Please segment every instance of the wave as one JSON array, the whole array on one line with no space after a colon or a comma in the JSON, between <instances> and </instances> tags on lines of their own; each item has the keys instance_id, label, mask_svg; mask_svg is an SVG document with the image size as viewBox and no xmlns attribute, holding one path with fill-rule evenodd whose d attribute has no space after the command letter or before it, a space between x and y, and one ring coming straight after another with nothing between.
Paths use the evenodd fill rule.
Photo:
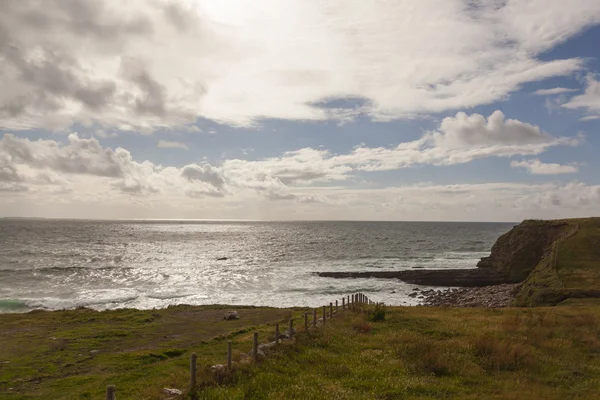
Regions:
<instances>
[{"instance_id":1,"label":"wave","mask_svg":"<svg viewBox=\"0 0 600 400\"><path fill-rule=\"evenodd\" d=\"M17 299L0 299L0 313L26 312L33 308L29 307L25 301Z\"/></svg>"},{"instance_id":2,"label":"wave","mask_svg":"<svg viewBox=\"0 0 600 400\"><path fill-rule=\"evenodd\" d=\"M113 266L103 266L99 267L87 266L78 266L56 267L25 268L0 268L0 273L5 272L30 273L54 273L58 272L63 273L67 273L83 271L100 271L117 269L122 270L130 270L134 267L124 267L115 265Z\"/></svg>"},{"instance_id":3,"label":"wave","mask_svg":"<svg viewBox=\"0 0 600 400\"><path fill-rule=\"evenodd\" d=\"M158 294L148 294L147 297L151 299L163 300L167 300L181 298L189 297L193 295L194 294L162 294L156 293Z\"/></svg>"}]
</instances>

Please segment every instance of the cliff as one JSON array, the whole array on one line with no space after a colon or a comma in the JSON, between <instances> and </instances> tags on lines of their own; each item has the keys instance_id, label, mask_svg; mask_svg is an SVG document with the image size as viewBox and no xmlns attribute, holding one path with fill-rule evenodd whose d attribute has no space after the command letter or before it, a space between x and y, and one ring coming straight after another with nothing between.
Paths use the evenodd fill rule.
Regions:
<instances>
[{"instance_id":1,"label":"cliff","mask_svg":"<svg viewBox=\"0 0 600 400\"><path fill-rule=\"evenodd\" d=\"M490 256L483 259L477 264L477 268L488 270L504 278L507 282L520 282L526 279L539 263L545 258L551 256L553 243L567 236L576 229L576 225L568 220L552 220L548 221L538 220L525 220L506 233L499 237L492 248Z\"/></svg>"},{"instance_id":2,"label":"cliff","mask_svg":"<svg viewBox=\"0 0 600 400\"><path fill-rule=\"evenodd\" d=\"M482 259L475 269L415 270L384 272L321 272L319 276L341 278L396 278L409 283L437 286L479 287L509 283L522 283L516 295L515 305L523 306L554 305L570 298L600 297L600 218L543 220L526 220L498 238L492 248L490 256Z\"/></svg>"}]
</instances>

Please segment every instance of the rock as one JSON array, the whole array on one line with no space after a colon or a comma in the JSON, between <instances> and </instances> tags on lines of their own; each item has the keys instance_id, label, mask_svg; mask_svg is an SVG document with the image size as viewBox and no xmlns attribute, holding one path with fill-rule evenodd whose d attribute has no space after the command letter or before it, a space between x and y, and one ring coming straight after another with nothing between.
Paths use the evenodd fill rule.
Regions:
<instances>
[{"instance_id":1,"label":"rock","mask_svg":"<svg viewBox=\"0 0 600 400\"><path fill-rule=\"evenodd\" d=\"M286 338L290 338L294 335L296 334L296 329L292 327L291 333L290 335L289 327L283 334L283 336Z\"/></svg>"},{"instance_id":2,"label":"rock","mask_svg":"<svg viewBox=\"0 0 600 400\"><path fill-rule=\"evenodd\" d=\"M167 394L172 395L182 396L183 394L184 393L180 390L173 388L163 388L163 392Z\"/></svg>"},{"instance_id":3,"label":"rock","mask_svg":"<svg viewBox=\"0 0 600 400\"><path fill-rule=\"evenodd\" d=\"M211 370L216 373L221 373L225 371L226 370L226 366L222 364L217 364L212 366L211 365Z\"/></svg>"},{"instance_id":4,"label":"rock","mask_svg":"<svg viewBox=\"0 0 600 400\"><path fill-rule=\"evenodd\" d=\"M397 292L394 290L393 290L389 293L394 294Z\"/></svg>"},{"instance_id":5,"label":"rock","mask_svg":"<svg viewBox=\"0 0 600 400\"><path fill-rule=\"evenodd\" d=\"M417 293L415 292L412 293L411 294L410 292L409 297L413 298L417 296Z\"/></svg>"},{"instance_id":6,"label":"rock","mask_svg":"<svg viewBox=\"0 0 600 400\"><path fill-rule=\"evenodd\" d=\"M276 346L276 342L274 340L273 342L261 344L258 346L258 350L260 350L264 352L266 352L270 350Z\"/></svg>"},{"instance_id":7,"label":"rock","mask_svg":"<svg viewBox=\"0 0 600 400\"><path fill-rule=\"evenodd\" d=\"M266 356L265 352L259 349L258 351L257 349L257 358L260 360L262 360L266 358Z\"/></svg>"},{"instance_id":8,"label":"rock","mask_svg":"<svg viewBox=\"0 0 600 400\"><path fill-rule=\"evenodd\" d=\"M91 355L92 354L96 354L99 353L99 350L97 350L93 349L95 350L90 350Z\"/></svg>"},{"instance_id":9,"label":"rock","mask_svg":"<svg viewBox=\"0 0 600 400\"><path fill-rule=\"evenodd\" d=\"M216 258L217 261L221 261L228 260L228 257L220 257Z\"/></svg>"},{"instance_id":10,"label":"rock","mask_svg":"<svg viewBox=\"0 0 600 400\"><path fill-rule=\"evenodd\" d=\"M226 320L235 320L240 319L240 317L237 311L227 311L224 315L223 319Z\"/></svg>"}]
</instances>

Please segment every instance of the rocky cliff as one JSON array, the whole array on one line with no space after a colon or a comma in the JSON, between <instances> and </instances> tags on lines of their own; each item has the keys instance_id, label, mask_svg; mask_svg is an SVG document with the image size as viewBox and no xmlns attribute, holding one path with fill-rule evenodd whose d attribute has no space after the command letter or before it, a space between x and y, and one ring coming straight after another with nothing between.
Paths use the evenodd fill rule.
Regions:
<instances>
[{"instance_id":1,"label":"rocky cliff","mask_svg":"<svg viewBox=\"0 0 600 400\"><path fill-rule=\"evenodd\" d=\"M569 235L575 227L565 220L553 220L549 221L533 220L525 220L505 234L500 236L492 248L490 256L483 259L477 264L477 268L487 270L504 278L507 283L524 281L543 258L551 256L553 243Z\"/></svg>"},{"instance_id":2,"label":"rocky cliff","mask_svg":"<svg viewBox=\"0 0 600 400\"><path fill-rule=\"evenodd\" d=\"M543 221L539 220L526 220L521 223L499 238L492 248L490 256L482 259L474 269L415 270L380 272L376 271L360 272L320 272L318 276L340 278L395 278L410 283L422 285L476 287L523 282L544 258L551 256L554 242L569 235L577 226L564 220Z\"/></svg>"}]
</instances>

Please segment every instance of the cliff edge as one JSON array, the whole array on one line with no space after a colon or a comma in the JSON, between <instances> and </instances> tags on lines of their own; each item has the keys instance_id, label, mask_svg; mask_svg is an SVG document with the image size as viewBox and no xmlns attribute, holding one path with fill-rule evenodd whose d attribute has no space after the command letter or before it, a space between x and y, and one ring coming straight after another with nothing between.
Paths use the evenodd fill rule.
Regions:
<instances>
[{"instance_id":1,"label":"cliff edge","mask_svg":"<svg viewBox=\"0 0 600 400\"><path fill-rule=\"evenodd\" d=\"M514 305L523 306L554 305L571 298L600 298L600 218L587 218L583 219L539 220L526 220L498 238L492 248L490 256L484 258L472 269L414 270L378 272L320 272L318 276L341 278L396 278L412 284L443 286L479 287L512 283L521 283L515 297Z\"/></svg>"}]
</instances>

